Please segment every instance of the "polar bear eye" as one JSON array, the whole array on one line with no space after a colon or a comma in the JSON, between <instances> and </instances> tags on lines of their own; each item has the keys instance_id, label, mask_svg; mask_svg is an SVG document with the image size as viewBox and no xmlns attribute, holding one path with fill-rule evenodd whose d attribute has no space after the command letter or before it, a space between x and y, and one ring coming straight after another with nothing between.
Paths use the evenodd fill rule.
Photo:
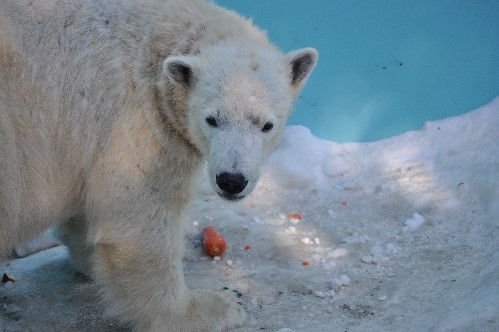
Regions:
<instances>
[{"instance_id":1,"label":"polar bear eye","mask_svg":"<svg viewBox=\"0 0 499 332\"><path fill-rule=\"evenodd\" d=\"M272 130L274 125L270 122L267 122L262 129L262 132L266 133Z\"/></svg>"},{"instance_id":2,"label":"polar bear eye","mask_svg":"<svg viewBox=\"0 0 499 332\"><path fill-rule=\"evenodd\" d=\"M211 116L210 116L206 118L206 123L212 127L217 128L215 127L219 127L218 126L217 122L215 118Z\"/></svg>"}]
</instances>

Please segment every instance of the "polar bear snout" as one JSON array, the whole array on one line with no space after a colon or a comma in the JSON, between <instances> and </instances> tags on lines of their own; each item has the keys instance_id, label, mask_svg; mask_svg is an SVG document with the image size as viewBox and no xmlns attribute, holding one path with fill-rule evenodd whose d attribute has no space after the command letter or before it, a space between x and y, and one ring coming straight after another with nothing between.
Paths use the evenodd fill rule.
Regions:
<instances>
[{"instance_id":1,"label":"polar bear snout","mask_svg":"<svg viewBox=\"0 0 499 332\"><path fill-rule=\"evenodd\" d=\"M232 173L224 172L216 175L216 183L218 187L223 191L222 195L226 198L231 200L244 198L242 196L236 196L244 191L248 183L248 181L244 175L240 173Z\"/></svg>"}]
</instances>

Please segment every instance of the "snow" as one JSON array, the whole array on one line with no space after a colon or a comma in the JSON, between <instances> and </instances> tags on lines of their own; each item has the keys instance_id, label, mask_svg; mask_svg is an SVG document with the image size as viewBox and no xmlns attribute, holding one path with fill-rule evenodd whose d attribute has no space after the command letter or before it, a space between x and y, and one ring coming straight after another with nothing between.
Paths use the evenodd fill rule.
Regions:
<instances>
[{"instance_id":1,"label":"snow","mask_svg":"<svg viewBox=\"0 0 499 332\"><path fill-rule=\"evenodd\" d=\"M295 188L304 189L319 186L324 180L324 172L322 172L322 163L327 152L328 148L328 142L317 138L312 135L309 129L301 126L289 127L284 134L281 143L272 154L269 158L267 164L267 169L273 178L286 188Z\"/></svg>"},{"instance_id":2,"label":"snow","mask_svg":"<svg viewBox=\"0 0 499 332\"><path fill-rule=\"evenodd\" d=\"M250 197L237 203L223 201L211 191L208 182L204 180L190 207L186 225L186 253L184 263L186 278L192 288L231 288L243 293L241 299L249 318L237 331L424 331L498 331L499 325L499 97L488 104L464 115L428 123L421 129L377 142L337 144L314 137L307 128L296 126L288 127L281 143L265 164L259 185ZM20 258L2 262L0 272L16 280L0 287L0 331L41 330L70 331L128 331L115 322L103 320L94 284L77 273L71 265L65 248L59 246ZM212 259L206 256L200 243L201 228L210 225L217 227L227 240L227 249L223 256ZM298 213L301 219L295 222L288 217Z\"/></svg>"},{"instance_id":3,"label":"snow","mask_svg":"<svg viewBox=\"0 0 499 332\"><path fill-rule=\"evenodd\" d=\"M413 231L419 228L425 222L425 218L419 214L418 213L414 213L412 218L409 219L405 221L405 224L404 231Z\"/></svg>"}]
</instances>

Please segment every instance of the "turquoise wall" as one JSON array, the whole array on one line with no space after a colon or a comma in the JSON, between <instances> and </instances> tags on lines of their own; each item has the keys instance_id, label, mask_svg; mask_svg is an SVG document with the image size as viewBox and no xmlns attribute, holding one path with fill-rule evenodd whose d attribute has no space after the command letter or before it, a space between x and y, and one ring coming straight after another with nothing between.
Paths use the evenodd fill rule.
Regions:
<instances>
[{"instance_id":1,"label":"turquoise wall","mask_svg":"<svg viewBox=\"0 0 499 332\"><path fill-rule=\"evenodd\" d=\"M248 0L216 0L217 4L236 10L244 16L253 18L255 24L268 31L271 40L284 51L311 45L320 51L319 64L302 93L289 123L305 125L317 136L334 141L372 141L398 134L408 130L420 128L425 121L461 114L484 104L499 94L499 0Z\"/></svg>"}]
</instances>

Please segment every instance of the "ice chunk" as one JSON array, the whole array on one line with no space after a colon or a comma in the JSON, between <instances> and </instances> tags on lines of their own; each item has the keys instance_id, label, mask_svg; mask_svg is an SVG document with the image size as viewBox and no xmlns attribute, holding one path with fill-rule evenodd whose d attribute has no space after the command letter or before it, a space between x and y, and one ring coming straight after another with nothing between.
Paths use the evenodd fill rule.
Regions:
<instances>
[{"instance_id":1,"label":"ice chunk","mask_svg":"<svg viewBox=\"0 0 499 332\"><path fill-rule=\"evenodd\" d=\"M328 252L327 256L333 258L337 259L338 258L344 257L346 256L348 252L347 249L343 248L337 248L333 250L329 252Z\"/></svg>"},{"instance_id":2,"label":"ice chunk","mask_svg":"<svg viewBox=\"0 0 499 332\"><path fill-rule=\"evenodd\" d=\"M421 215L415 212L411 218L405 221L405 224L404 231L413 231L419 228L425 222L425 218Z\"/></svg>"},{"instance_id":3,"label":"ice chunk","mask_svg":"<svg viewBox=\"0 0 499 332\"><path fill-rule=\"evenodd\" d=\"M264 224L264 221L259 218L258 216L254 216L252 219L253 223L257 225L261 225Z\"/></svg>"},{"instance_id":4,"label":"ice chunk","mask_svg":"<svg viewBox=\"0 0 499 332\"><path fill-rule=\"evenodd\" d=\"M302 238L300 240L303 244L307 244L305 245L311 244L311 242L310 238L306 237Z\"/></svg>"},{"instance_id":5,"label":"ice chunk","mask_svg":"<svg viewBox=\"0 0 499 332\"><path fill-rule=\"evenodd\" d=\"M333 290L336 292L343 287L344 287L350 284L351 280L347 275L342 275L338 278L333 279L329 282L331 282L331 290Z\"/></svg>"}]
</instances>

